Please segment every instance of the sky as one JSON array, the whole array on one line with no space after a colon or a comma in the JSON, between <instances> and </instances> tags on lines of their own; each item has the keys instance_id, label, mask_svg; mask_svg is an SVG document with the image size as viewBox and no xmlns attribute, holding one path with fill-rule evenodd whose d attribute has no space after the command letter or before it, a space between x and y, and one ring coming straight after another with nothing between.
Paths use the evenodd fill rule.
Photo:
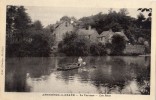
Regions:
<instances>
[{"instance_id":1,"label":"sky","mask_svg":"<svg viewBox=\"0 0 156 100\"><path fill-rule=\"evenodd\" d=\"M111 8L88 8L84 7L86 8L78 7L80 8L76 7L47 7L31 6L25 6L26 10L26 11L30 17L31 17L32 21L40 20L43 26L45 27L50 24L55 24L57 20L58 21L59 21L61 17L66 16L72 17L73 16L77 19L81 18L81 17L94 15L100 12L104 13L108 13L108 10ZM129 8L127 9L129 13L128 16L131 16L136 18L137 16L140 12L136 10L139 8L134 9L136 8ZM112 9L118 12L119 10L119 8L115 9L115 8Z\"/></svg>"}]
</instances>

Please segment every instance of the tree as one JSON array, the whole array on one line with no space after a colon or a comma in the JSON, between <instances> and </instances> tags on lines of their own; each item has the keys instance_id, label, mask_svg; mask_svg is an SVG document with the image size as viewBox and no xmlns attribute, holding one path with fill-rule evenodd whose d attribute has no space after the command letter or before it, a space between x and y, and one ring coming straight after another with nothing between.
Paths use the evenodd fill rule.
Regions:
<instances>
[{"instance_id":1,"label":"tree","mask_svg":"<svg viewBox=\"0 0 156 100\"><path fill-rule=\"evenodd\" d=\"M106 55L106 46L104 44L100 43L92 43L90 47L90 54L94 56L101 56Z\"/></svg>"},{"instance_id":2,"label":"tree","mask_svg":"<svg viewBox=\"0 0 156 100\"><path fill-rule=\"evenodd\" d=\"M25 31L31 26L31 22L30 18L26 12L25 11L26 9L22 6L7 6L7 15L6 22L7 32L8 36L10 34L14 34L14 36L19 37L20 37L25 34L27 33Z\"/></svg>"},{"instance_id":3,"label":"tree","mask_svg":"<svg viewBox=\"0 0 156 100\"><path fill-rule=\"evenodd\" d=\"M42 30L43 28L43 26L39 20L38 20L34 22L33 25L36 30Z\"/></svg>"},{"instance_id":4,"label":"tree","mask_svg":"<svg viewBox=\"0 0 156 100\"><path fill-rule=\"evenodd\" d=\"M144 39L143 37L139 37L138 40L138 44L139 44L143 45L145 40Z\"/></svg>"},{"instance_id":5,"label":"tree","mask_svg":"<svg viewBox=\"0 0 156 100\"><path fill-rule=\"evenodd\" d=\"M123 8L119 10L119 14L124 15L122 16L127 16L129 13L127 9L125 8Z\"/></svg>"},{"instance_id":6,"label":"tree","mask_svg":"<svg viewBox=\"0 0 156 100\"><path fill-rule=\"evenodd\" d=\"M126 42L123 36L116 34L112 36L111 49L111 53L114 55L121 55L122 54L124 49L125 49L126 45Z\"/></svg>"},{"instance_id":7,"label":"tree","mask_svg":"<svg viewBox=\"0 0 156 100\"><path fill-rule=\"evenodd\" d=\"M39 20L32 23L30 18L26 12L25 11L26 9L22 6L7 6L7 20L6 25L7 29L6 46L6 56L49 56L51 52L51 48L54 44L54 37L50 31L51 30L44 29L41 22Z\"/></svg>"},{"instance_id":8,"label":"tree","mask_svg":"<svg viewBox=\"0 0 156 100\"><path fill-rule=\"evenodd\" d=\"M45 56L49 56L51 52L51 48L53 44L52 43L54 42L50 42L53 40L50 36L48 32L47 30L47 32L44 30L35 30L33 28L30 32L34 34L31 35L32 41L30 44L30 50L29 48L30 53L30 56L43 56L41 57Z\"/></svg>"},{"instance_id":9,"label":"tree","mask_svg":"<svg viewBox=\"0 0 156 100\"><path fill-rule=\"evenodd\" d=\"M137 15L137 19L140 23L141 22L145 20L145 16L141 13L139 13L138 17Z\"/></svg>"},{"instance_id":10,"label":"tree","mask_svg":"<svg viewBox=\"0 0 156 100\"><path fill-rule=\"evenodd\" d=\"M60 18L60 21L66 21L70 22L71 20L71 18L67 16L62 16L64 17Z\"/></svg>"},{"instance_id":11,"label":"tree","mask_svg":"<svg viewBox=\"0 0 156 100\"><path fill-rule=\"evenodd\" d=\"M110 8L108 11L109 14L113 12L113 8Z\"/></svg>"},{"instance_id":12,"label":"tree","mask_svg":"<svg viewBox=\"0 0 156 100\"><path fill-rule=\"evenodd\" d=\"M51 24L47 26L46 26L45 30L46 29L53 33L55 29L55 25L53 24Z\"/></svg>"},{"instance_id":13,"label":"tree","mask_svg":"<svg viewBox=\"0 0 156 100\"><path fill-rule=\"evenodd\" d=\"M88 25L92 26L94 28L98 31L99 34L103 32L104 31L108 31L106 30L112 29L114 31L121 31L121 29L128 30L129 28L130 27L136 25L134 24L135 20L133 19L136 19L129 16L127 16L128 12L128 10L124 8L123 8L118 12L112 10L114 9L110 9L108 13L109 14L104 14L101 12L100 12L97 14L91 16L85 17L80 18L79 20L83 23L83 27L86 27L84 28L88 27Z\"/></svg>"},{"instance_id":14,"label":"tree","mask_svg":"<svg viewBox=\"0 0 156 100\"><path fill-rule=\"evenodd\" d=\"M152 8L138 8L138 11L140 11L140 14L138 15L137 24L139 23L138 28L140 29L138 29L140 33L141 33L143 34L139 34L147 41L148 41L149 44L151 44L151 23L152 19L151 21L152 17ZM144 12L148 13L148 17L145 17L143 13Z\"/></svg>"},{"instance_id":15,"label":"tree","mask_svg":"<svg viewBox=\"0 0 156 100\"><path fill-rule=\"evenodd\" d=\"M89 55L90 49L89 51L90 47L90 41L87 39L83 37L78 36L76 33L72 33L70 34L66 34L62 42L60 42L58 48L59 46L59 51L66 54L68 56L85 56Z\"/></svg>"},{"instance_id":16,"label":"tree","mask_svg":"<svg viewBox=\"0 0 156 100\"><path fill-rule=\"evenodd\" d=\"M51 52L51 48L54 44L55 40L55 38L50 30L46 29L45 30L42 26L42 23L40 21L36 21L33 23L33 27L29 29L29 33L31 34L30 37L32 40L30 44L29 53L30 51L29 55L32 56L49 56Z\"/></svg>"},{"instance_id":17,"label":"tree","mask_svg":"<svg viewBox=\"0 0 156 100\"><path fill-rule=\"evenodd\" d=\"M25 47L24 47L25 45L23 44L27 44L26 42L28 41L26 41L28 38L29 34L27 34L27 29L31 27L31 20L27 13L25 11L26 9L22 6L7 6L6 23L6 55L9 56L21 56L23 51L24 51Z\"/></svg>"},{"instance_id":18,"label":"tree","mask_svg":"<svg viewBox=\"0 0 156 100\"><path fill-rule=\"evenodd\" d=\"M97 43L92 43L90 47L90 51L91 55L95 56L99 56L100 54L99 45L98 47Z\"/></svg>"},{"instance_id":19,"label":"tree","mask_svg":"<svg viewBox=\"0 0 156 100\"><path fill-rule=\"evenodd\" d=\"M81 25L83 25L79 27L88 28L89 24L91 27L94 23L94 19L93 21L92 17L81 17L83 18L79 19L81 21Z\"/></svg>"},{"instance_id":20,"label":"tree","mask_svg":"<svg viewBox=\"0 0 156 100\"><path fill-rule=\"evenodd\" d=\"M140 29L141 28L143 27L143 22L146 18L145 17L142 13L138 13L140 14L137 16L137 23Z\"/></svg>"}]
</instances>

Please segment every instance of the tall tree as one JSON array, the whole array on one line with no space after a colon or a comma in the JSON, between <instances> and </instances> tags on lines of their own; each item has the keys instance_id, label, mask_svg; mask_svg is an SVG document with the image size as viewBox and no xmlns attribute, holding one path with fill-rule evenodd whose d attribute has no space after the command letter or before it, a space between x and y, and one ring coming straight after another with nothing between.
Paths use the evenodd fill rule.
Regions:
<instances>
[{"instance_id":1,"label":"tall tree","mask_svg":"<svg viewBox=\"0 0 156 100\"><path fill-rule=\"evenodd\" d=\"M64 17L60 18L60 21L66 21L70 22L71 20L71 18L67 16L62 16Z\"/></svg>"},{"instance_id":2,"label":"tall tree","mask_svg":"<svg viewBox=\"0 0 156 100\"><path fill-rule=\"evenodd\" d=\"M26 39L24 38L27 38L28 34L27 35L27 30L31 25L31 20L27 13L25 11L27 10L22 6L9 6L11 5L7 6L7 10L6 25L6 41L7 39L6 44L7 54L12 55L19 55L19 57L24 48L23 41L24 43Z\"/></svg>"},{"instance_id":3,"label":"tall tree","mask_svg":"<svg viewBox=\"0 0 156 100\"><path fill-rule=\"evenodd\" d=\"M42 23L38 20L34 22L33 25L36 30L42 30L43 28L43 27Z\"/></svg>"},{"instance_id":4,"label":"tall tree","mask_svg":"<svg viewBox=\"0 0 156 100\"><path fill-rule=\"evenodd\" d=\"M119 10L119 14L126 16L129 14L128 10L126 8L122 8Z\"/></svg>"},{"instance_id":5,"label":"tall tree","mask_svg":"<svg viewBox=\"0 0 156 100\"><path fill-rule=\"evenodd\" d=\"M140 29L141 28L143 27L143 22L146 18L145 17L142 13L138 13L140 14L137 16L137 23Z\"/></svg>"},{"instance_id":6,"label":"tall tree","mask_svg":"<svg viewBox=\"0 0 156 100\"><path fill-rule=\"evenodd\" d=\"M126 46L126 42L123 36L117 34L113 36L112 37L111 49L111 53L114 55L121 55L122 54L124 49L125 49Z\"/></svg>"}]
</instances>

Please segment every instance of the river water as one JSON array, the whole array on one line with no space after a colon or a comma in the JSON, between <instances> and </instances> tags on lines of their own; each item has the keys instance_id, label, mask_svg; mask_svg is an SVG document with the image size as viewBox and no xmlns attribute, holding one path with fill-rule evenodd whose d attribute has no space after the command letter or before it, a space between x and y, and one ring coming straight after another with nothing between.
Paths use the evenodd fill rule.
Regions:
<instances>
[{"instance_id":1,"label":"river water","mask_svg":"<svg viewBox=\"0 0 156 100\"><path fill-rule=\"evenodd\" d=\"M128 56L105 56L103 57L83 57L83 61L87 62L86 63L86 66L80 68L67 71L58 71L56 70L61 64L76 63L78 58L76 57L33 57L13 58L6 58L5 81L5 91L8 92L27 92L62 93L92 93L99 94L97 93L120 94L143 94L147 95L150 94L150 57Z\"/></svg>"}]
</instances>

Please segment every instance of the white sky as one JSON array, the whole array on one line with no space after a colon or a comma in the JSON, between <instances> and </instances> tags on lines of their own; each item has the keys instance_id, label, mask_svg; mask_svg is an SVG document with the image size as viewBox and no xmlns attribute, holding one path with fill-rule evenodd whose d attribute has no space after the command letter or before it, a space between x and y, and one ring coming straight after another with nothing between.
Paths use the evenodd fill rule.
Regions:
<instances>
[{"instance_id":1,"label":"white sky","mask_svg":"<svg viewBox=\"0 0 156 100\"><path fill-rule=\"evenodd\" d=\"M108 13L108 10L111 8L85 8L79 7L81 8L71 7L47 7L31 6L25 6L26 10L27 9L26 11L29 15L31 17L32 21L39 20L40 20L43 25L43 26L47 26L47 25L56 23L57 20L58 22L60 18L66 15L67 16L71 17L72 16L73 16L78 19L82 17L87 16L94 15L100 12L104 13ZM132 9L128 9L129 14L128 15L136 18L137 16L140 12L141 11L137 11L138 8L134 9L136 8L130 8ZM119 7L118 9L112 9L118 12L119 11Z\"/></svg>"}]
</instances>

